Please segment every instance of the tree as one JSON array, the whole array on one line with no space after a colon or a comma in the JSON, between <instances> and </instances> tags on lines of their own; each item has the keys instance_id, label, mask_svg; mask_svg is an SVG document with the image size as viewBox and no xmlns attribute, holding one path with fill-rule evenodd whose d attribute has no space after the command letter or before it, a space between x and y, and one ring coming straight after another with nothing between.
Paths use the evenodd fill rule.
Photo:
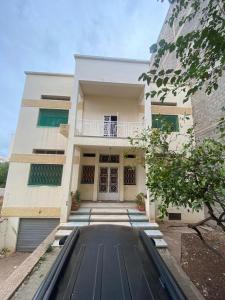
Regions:
<instances>
[{"instance_id":1,"label":"tree","mask_svg":"<svg viewBox=\"0 0 225 300\"><path fill-rule=\"evenodd\" d=\"M7 177L9 164L7 163L9 162L2 162L4 163L0 163L0 187L3 188L5 187Z\"/></svg>"},{"instance_id":2,"label":"tree","mask_svg":"<svg viewBox=\"0 0 225 300\"><path fill-rule=\"evenodd\" d=\"M148 72L141 75L140 80L146 81L148 85L152 83L156 84L157 89L153 90L146 94L146 97L159 97L161 101L164 101L168 93L172 93L175 97L181 89L185 93L184 102L188 101L193 94L204 88L207 95L209 95L218 88L218 80L223 74L225 67L225 1L221 0L171 0L170 3L174 3L171 15L166 23L171 27L176 23L180 27L184 25L192 22L197 19L199 20L199 26L186 34L179 36L175 41L167 41L163 38L149 48L153 56L153 63L151 68ZM180 64L180 68L176 69L164 69L162 65L162 58L166 55L174 52ZM183 14L184 10L187 13Z\"/></svg>"},{"instance_id":3,"label":"tree","mask_svg":"<svg viewBox=\"0 0 225 300\"><path fill-rule=\"evenodd\" d=\"M165 217L170 206L189 208L194 211L198 211L204 207L208 209L209 216L200 223L210 220L214 220L225 232L225 145L223 142L225 134L225 119L221 119L218 126L218 130L220 131L222 140L215 140L211 138L205 138L200 145L196 145L194 138L193 129L189 129L186 136L189 139L176 151L171 149L171 142L174 137L170 125L164 122L160 128L144 130L138 138L131 139L131 144L137 148L145 151L145 164L147 171L147 175L146 185L150 192L152 197L152 201L160 200L159 209L161 218ZM218 205L220 209L217 211Z\"/></svg>"}]
</instances>

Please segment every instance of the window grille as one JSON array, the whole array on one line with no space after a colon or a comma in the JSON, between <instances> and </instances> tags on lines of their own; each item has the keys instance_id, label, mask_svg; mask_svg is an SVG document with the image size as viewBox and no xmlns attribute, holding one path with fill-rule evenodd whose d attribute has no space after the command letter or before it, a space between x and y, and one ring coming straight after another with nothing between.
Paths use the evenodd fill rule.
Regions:
<instances>
[{"instance_id":1,"label":"window grille","mask_svg":"<svg viewBox=\"0 0 225 300\"><path fill-rule=\"evenodd\" d=\"M102 163L119 163L119 155L112 155L100 154L99 158L99 162Z\"/></svg>"},{"instance_id":2,"label":"window grille","mask_svg":"<svg viewBox=\"0 0 225 300\"><path fill-rule=\"evenodd\" d=\"M62 177L63 165L49 164L31 164L30 168L30 172L29 176L28 185L43 185L60 186Z\"/></svg>"},{"instance_id":3,"label":"window grille","mask_svg":"<svg viewBox=\"0 0 225 300\"><path fill-rule=\"evenodd\" d=\"M39 111L38 124L37 124L38 126L49 127L59 127L61 123L62 124L67 124L68 122L68 115L69 111L68 110L52 109L40 109Z\"/></svg>"},{"instance_id":4,"label":"window grille","mask_svg":"<svg viewBox=\"0 0 225 300\"><path fill-rule=\"evenodd\" d=\"M136 168L127 166L125 167L124 168L124 185L136 185Z\"/></svg>"},{"instance_id":5,"label":"window grille","mask_svg":"<svg viewBox=\"0 0 225 300\"><path fill-rule=\"evenodd\" d=\"M94 184L94 180L95 166L83 166L82 169L81 184Z\"/></svg>"},{"instance_id":6,"label":"window grille","mask_svg":"<svg viewBox=\"0 0 225 300\"><path fill-rule=\"evenodd\" d=\"M94 153L83 153L83 157L95 157L97 155Z\"/></svg>"}]
</instances>

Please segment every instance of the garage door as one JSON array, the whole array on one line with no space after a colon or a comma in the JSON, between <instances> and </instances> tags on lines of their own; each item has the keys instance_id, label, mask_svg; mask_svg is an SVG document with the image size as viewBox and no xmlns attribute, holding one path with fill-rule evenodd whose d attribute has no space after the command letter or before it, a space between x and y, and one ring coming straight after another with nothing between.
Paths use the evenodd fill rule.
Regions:
<instances>
[{"instance_id":1,"label":"garage door","mask_svg":"<svg viewBox=\"0 0 225 300\"><path fill-rule=\"evenodd\" d=\"M59 223L59 219L45 218L46 219L21 218L20 221L17 240L17 245L16 249L17 251L26 252L30 252L34 250L51 232Z\"/></svg>"}]
</instances>

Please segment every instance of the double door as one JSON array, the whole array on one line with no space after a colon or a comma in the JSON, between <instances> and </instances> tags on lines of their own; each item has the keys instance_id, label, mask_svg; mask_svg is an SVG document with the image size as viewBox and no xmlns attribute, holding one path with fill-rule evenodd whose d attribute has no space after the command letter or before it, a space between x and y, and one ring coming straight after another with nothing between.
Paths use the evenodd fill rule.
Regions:
<instances>
[{"instance_id":1,"label":"double door","mask_svg":"<svg viewBox=\"0 0 225 300\"><path fill-rule=\"evenodd\" d=\"M103 166L105 167L100 167L99 172L99 180L98 199L101 200L117 200L119 199L119 195L118 176L118 167L107 167Z\"/></svg>"}]
</instances>

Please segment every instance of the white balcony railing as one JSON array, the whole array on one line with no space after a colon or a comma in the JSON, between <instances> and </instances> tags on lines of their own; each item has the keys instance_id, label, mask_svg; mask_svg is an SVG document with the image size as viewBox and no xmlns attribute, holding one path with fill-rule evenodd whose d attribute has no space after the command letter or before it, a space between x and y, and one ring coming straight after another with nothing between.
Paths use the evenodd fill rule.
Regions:
<instances>
[{"instance_id":1,"label":"white balcony railing","mask_svg":"<svg viewBox=\"0 0 225 300\"><path fill-rule=\"evenodd\" d=\"M129 137L133 137L139 133L144 127L144 124L141 122L123 122L111 121L91 120L78 120L76 123L76 132L75 132L77 136L86 136L107 137L115 138L120 137L125 138Z\"/></svg>"}]
</instances>

